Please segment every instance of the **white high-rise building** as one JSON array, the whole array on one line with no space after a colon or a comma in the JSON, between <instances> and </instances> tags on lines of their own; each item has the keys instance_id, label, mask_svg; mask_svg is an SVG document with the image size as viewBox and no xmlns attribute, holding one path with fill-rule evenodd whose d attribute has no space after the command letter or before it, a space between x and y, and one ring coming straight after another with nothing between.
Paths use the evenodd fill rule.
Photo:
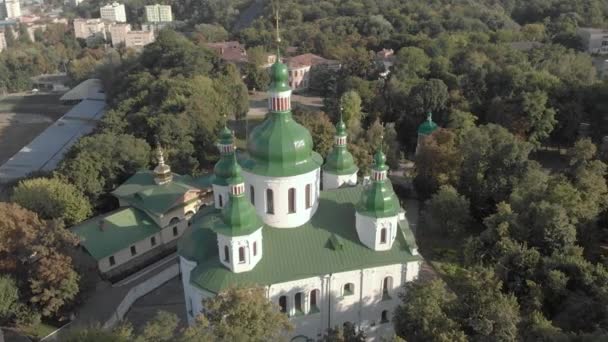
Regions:
<instances>
[{"instance_id":1,"label":"white high-rise building","mask_svg":"<svg viewBox=\"0 0 608 342\"><path fill-rule=\"evenodd\" d=\"M157 4L145 6L145 18L147 22L169 22L173 21L172 10L170 5L162 5Z\"/></svg>"},{"instance_id":2,"label":"white high-rise building","mask_svg":"<svg viewBox=\"0 0 608 342\"><path fill-rule=\"evenodd\" d=\"M21 12L19 0L4 0L3 4L0 7L0 19L9 19L18 18L21 16Z\"/></svg>"},{"instance_id":3,"label":"white high-rise building","mask_svg":"<svg viewBox=\"0 0 608 342\"><path fill-rule=\"evenodd\" d=\"M106 20L116 22L125 22L127 21L126 17L126 13L124 4L120 4L116 2L112 3L113 4L108 4L100 8L100 16L102 20Z\"/></svg>"}]
</instances>

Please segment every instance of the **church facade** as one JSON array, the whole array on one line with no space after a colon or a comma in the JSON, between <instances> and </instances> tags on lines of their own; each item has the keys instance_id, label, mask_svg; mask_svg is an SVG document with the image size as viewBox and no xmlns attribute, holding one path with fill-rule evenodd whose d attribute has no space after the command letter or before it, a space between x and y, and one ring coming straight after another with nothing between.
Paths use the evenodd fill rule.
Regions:
<instances>
[{"instance_id":1,"label":"church facade","mask_svg":"<svg viewBox=\"0 0 608 342\"><path fill-rule=\"evenodd\" d=\"M314 151L310 132L292 119L288 67L278 60L271 68L271 83L267 118L251 132L247 144L247 153L239 153L235 150L232 132L226 127L221 131L218 144L220 157L211 180L214 204L200 210L192 217L190 225L177 244L189 323L193 323L197 314L204 311L202 301L232 286L262 286L266 291L268 299L290 318L295 327L292 340L315 341L328 330L349 322L361 329L372 339L392 335L392 314L399 301L398 294L403 284L417 278L421 261L412 232L387 175L386 159L380 147L374 156L371 180L363 184L357 180L358 169L347 147L346 127L341 119L336 126L335 146L325 160Z\"/></svg>"}]
</instances>

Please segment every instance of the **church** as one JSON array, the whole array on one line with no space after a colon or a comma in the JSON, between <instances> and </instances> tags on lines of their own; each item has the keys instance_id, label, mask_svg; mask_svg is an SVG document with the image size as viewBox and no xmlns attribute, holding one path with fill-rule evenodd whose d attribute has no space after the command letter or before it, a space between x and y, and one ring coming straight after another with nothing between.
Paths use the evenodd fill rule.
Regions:
<instances>
[{"instance_id":1,"label":"church","mask_svg":"<svg viewBox=\"0 0 608 342\"><path fill-rule=\"evenodd\" d=\"M392 314L399 301L398 295L403 284L417 278L422 259L417 250L414 236L387 175L386 158L380 145L374 156L371 179L361 182L357 178L358 168L348 150L346 128L342 119L336 124L335 145L325 161L314 149L310 132L292 119L288 67L279 60L272 64L268 106L269 110L264 121L249 134L246 153L237 153L232 132L225 126L220 134L218 144L220 156L210 180L213 192L213 204L198 211L178 242L178 254L189 323L193 323L197 314L204 311L202 300L233 286L262 286L270 300L289 317L295 328L290 338L294 341L316 341L329 329L351 322L373 339L393 336Z\"/></svg>"}]
</instances>

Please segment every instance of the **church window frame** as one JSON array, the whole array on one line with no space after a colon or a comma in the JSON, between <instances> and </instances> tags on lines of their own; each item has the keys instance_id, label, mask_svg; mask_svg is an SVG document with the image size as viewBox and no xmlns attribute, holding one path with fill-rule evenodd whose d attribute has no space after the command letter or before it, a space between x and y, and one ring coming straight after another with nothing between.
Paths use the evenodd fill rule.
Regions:
<instances>
[{"instance_id":1,"label":"church window frame","mask_svg":"<svg viewBox=\"0 0 608 342\"><path fill-rule=\"evenodd\" d=\"M274 197L273 190L271 189L266 189L266 213L269 214L274 214Z\"/></svg>"},{"instance_id":2,"label":"church window frame","mask_svg":"<svg viewBox=\"0 0 608 342\"><path fill-rule=\"evenodd\" d=\"M151 247L152 247L156 246L157 242L156 240L156 236L152 236L150 239L150 241Z\"/></svg>"},{"instance_id":3,"label":"church window frame","mask_svg":"<svg viewBox=\"0 0 608 342\"><path fill-rule=\"evenodd\" d=\"M320 311L318 304L320 294L320 290L318 289L312 289L314 290L310 291L309 298L309 314L319 313Z\"/></svg>"},{"instance_id":4,"label":"church window frame","mask_svg":"<svg viewBox=\"0 0 608 342\"><path fill-rule=\"evenodd\" d=\"M239 247L238 252L239 259L239 264L243 264L246 263L245 247Z\"/></svg>"},{"instance_id":5,"label":"church window frame","mask_svg":"<svg viewBox=\"0 0 608 342\"><path fill-rule=\"evenodd\" d=\"M279 297L279 308L281 313L288 314L287 309L287 296L283 295Z\"/></svg>"},{"instance_id":6,"label":"church window frame","mask_svg":"<svg viewBox=\"0 0 608 342\"><path fill-rule=\"evenodd\" d=\"M354 295L355 289L354 283L345 283L343 287L343 296L349 296Z\"/></svg>"},{"instance_id":7,"label":"church window frame","mask_svg":"<svg viewBox=\"0 0 608 342\"><path fill-rule=\"evenodd\" d=\"M387 229L386 227L382 227L380 231L380 244L386 244L387 242Z\"/></svg>"},{"instance_id":8,"label":"church window frame","mask_svg":"<svg viewBox=\"0 0 608 342\"><path fill-rule=\"evenodd\" d=\"M257 256L257 241L254 241L253 244L253 256Z\"/></svg>"},{"instance_id":9,"label":"church window frame","mask_svg":"<svg viewBox=\"0 0 608 342\"><path fill-rule=\"evenodd\" d=\"M136 256L137 254L137 250L135 245L131 245L130 248L131 256Z\"/></svg>"},{"instance_id":10,"label":"church window frame","mask_svg":"<svg viewBox=\"0 0 608 342\"><path fill-rule=\"evenodd\" d=\"M218 197L219 207L222 208L223 206L223 198L221 194L219 194Z\"/></svg>"},{"instance_id":11,"label":"church window frame","mask_svg":"<svg viewBox=\"0 0 608 342\"><path fill-rule=\"evenodd\" d=\"M306 209L308 209L312 207L312 183L311 185L310 183L306 185L305 190L305 199Z\"/></svg>"},{"instance_id":12,"label":"church window frame","mask_svg":"<svg viewBox=\"0 0 608 342\"><path fill-rule=\"evenodd\" d=\"M391 299L390 292L392 288L393 281L393 277L391 276L387 276L383 278L382 283L382 300L387 300Z\"/></svg>"},{"instance_id":13,"label":"church window frame","mask_svg":"<svg viewBox=\"0 0 608 342\"><path fill-rule=\"evenodd\" d=\"M389 314L388 310L383 310L381 313L381 318L380 323L382 324L389 323Z\"/></svg>"},{"instance_id":14,"label":"church window frame","mask_svg":"<svg viewBox=\"0 0 608 342\"><path fill-rule=\"evenodd\" d=\"M224 247L224 261L228 263L229 261L230 263L230 253L229 248L226 244Z\"/></svg>"},{"instance_id":15,"label":"church window frame","mask_svg":"<svg viewBox=\"0 0 608 342\"><path fill-rule=\"evenodd\" d=\"M296 316L305 314L304 313L304 302L303 297L304 297L302 292L299 292L294 295L294 306L295 314Z\"/></svg>"},{"instance_id":16,"label":"church window frame","mask_svg":"<svg viewBox=\"0 0 608 342\"><path fill-rule=\"evenodd\" d=\"M114 256L113 255L109 257L109 264L111 267L116 265L116 261Z\"/></svg>"},{"instance_id":17,"label":"church window frame","mask_svg":"<svg viewBox=\"0 0 608 342\"><path fill-rule=\"evenodd\" d=\"M293 214L296 213L296 189L294 188L289 188L288 193L288 212L289 214Z\"/></svg>"},{"instance_id":18,"label":"church window frame","mask_svg":"<svg viewBox=\"0 0 608 342\"><path fill-rule=\"evenodd\" d=\"M255 190L253 185L250 185L250 201L252 205L255 205Z\"/></svg>"}]
</instances>

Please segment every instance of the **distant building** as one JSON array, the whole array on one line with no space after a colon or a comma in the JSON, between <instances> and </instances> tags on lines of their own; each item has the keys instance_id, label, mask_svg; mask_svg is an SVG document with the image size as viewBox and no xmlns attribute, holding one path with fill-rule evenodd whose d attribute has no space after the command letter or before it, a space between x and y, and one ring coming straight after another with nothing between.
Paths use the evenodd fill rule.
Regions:
<instances>
[{"instance_id":1,"label":"distant building","mask_svg":"<svg viewBox=\"0 0 608 342\"><path fill-rule=\"evenodd\" d=\"M340 63L335 60L330 60L314 54L308 53L292 57L286 59L286 63L289 71L289 85L291 89L295 91L308 89L313 68L318 67L327 68L336 70L340 68Z\"/></svg>"},{"instance_id":2,"label":"distant building","mask_svg":"<svg viewBox=\"0 0 608 342\"><path fill-rule=\"evenodd\" d=\"M146 45L154 42L155 38L154 32L150 31L129 31L126 35L125 47L130 48L142 48Z\"/></svg>"},{"instance_id":3,"label":"distant building","mask_svg":"<svg viewBox=\"0 0 608 342\"><path fill-rule=\"evenodd\" d=\"M131 31L131 25L122 23L116 23L109 25L109 31L111 38L112 47L116 47L120 44L125 44L126 46L127 33Z\"/></svg>"},{"instance_id":4,"label":"distant building","mask_svg":"<svg viewBox=\"0 0 608 342\"><path fill-rule=\"evenodd\" d=\"M592 54L608 54L608 30L603 29L589 28L578 28L577 31L577 35L581 38L583 45L584 49L588 52Z\"/></svg>"},{"instance_id":5,"label":"distant building","mask_svg":"<svg viewBox=\"0 0 608 342\"><path fill-rule=\"evenodd\" d=\"M75 7L79 5L79 4L83 2L83 0L66 0L64 3L68 5L74 6Z\"/></svg>"},{"instance_id":6,"label":"distant building","mask_svg":"<svg viewBox=\"0 0 608 342\"><path fill-rule=\"evenodd\" d=\"M169 22L173 21L172 10L170 5L162 5L157 4L145 6L145 18L147 22L155 23L156 22Z\"/></svg>"},{"instance_id":7,"label":"distant building","mask_svg":"<svg viewBox=\"0 0 608 342\"><path fill-rule=\"evenodd\" d=\"M125 22L127 21L126 17L126 13L124 4L120 4L116 2L106 5L100 8L100 15L101 19L116 22Z\"/></svg>"},{"instance_id":8,"label":"distant building","mask_svg":"<svg viewBox=\"0 0 608 342\"><path fill-rule=\"evenodd\" d=\"M2 52L7 47L6 42L4 31L0 31L0 52Z\"/></svg>"},{"instance_id":9,"label":"distant building","mask_svg":"<svg viewBox=\"0 0 608 342\"><path fill-rule=\"evenodd\" d=\"M86 19L78 18L73 21L75 36L76 38L87 39L99 37L106 39L106 26L104 22L100 19Z\"/></svg>"},{"instance_id":10,"label":"distant building","mask_svg":"<svg viewBox=\"0 0 608 342\"><path fill-rule=\"evenodd\" d=\"M47 25L45 24L27 24L26 27L27 32L29 37L32 42L36 42L35 32L39 30L39 31L43 32L47 30Z\"/></svg>"},{"instance_id":11,"label":"distant building","mask_svg":"<svg viewBox=\"0 0 608 342\"><path fill-rule=\"evenodd\" d=\"M244 45L243 45L236 41L229 41L227 42L207 43L206 46L214 51L218 54L220 58L228 62L231 62L236 64L245 63L247 62L247 54Z\"/></svg>"},{"instance_id":12,"label":"distant building","mask_svg":"<svg viewBox=\"0 0 608 342\"><path fill-rule=\"evenodd\" d=\"M12 19L21 17L21 12L19 0L4 0L4 2L0 7L0 19Z\"/></svg>"},{"instance_id":13,"label":"distant building","mask_svg":"<svg viewBox=\"0 0 608 342\"><path fill-rule=\"evenodd\" d=\"M40 20L41 19L40 16L34 15L24 15L20 17L19 18L19 22L23 24L32 23L33 23Z\"/></svg>"},{"instance_id":14,"label":"distant building","mask_svg":"<svg viewBox=\"0 0 608 342\"><path fill-rule=\"evenodd\" d=\"M392 49L382 49L376 53L376 58L377 62L382 64L384 68L384 70L380 75L380 76L385 77L390 73L390 69L394 63L395 57L394 50Z\"/></svg>"}]
</instances>

